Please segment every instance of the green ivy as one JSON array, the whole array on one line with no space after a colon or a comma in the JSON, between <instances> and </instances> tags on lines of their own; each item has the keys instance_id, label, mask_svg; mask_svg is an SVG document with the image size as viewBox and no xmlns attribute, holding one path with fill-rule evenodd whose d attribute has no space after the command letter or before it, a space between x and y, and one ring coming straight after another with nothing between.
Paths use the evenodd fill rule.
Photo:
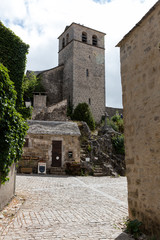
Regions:
<instances>
[{"instance_id":1,"label":"green ivy","mask_svg":"<svg viewBox=\"0 0 160 240\"><path fill-rule=\"evenodd\" d=\"M28 53L29 45L26 44L8 28L7 28L3 25L1 21L0 22L0 61L9 71L9 75L12 82L13 80L15 87L15 89L17 93L17 98L16 103L17 107L22 105L23 97L23 93L22 89L23 79L25 69L26 61L26 54Z\"/></svg>"},{"instance_id":2,"label":"green ivy","mask_svg":"<svg viewBox=\"0 0 160 240\"><path fill-rule=\"evenodd\" d=\"M16 104L16 93L13 82L10 80L7 68L5 68L1 63L0 65L0 119L0 154L0 183L3 184L8 180L8 174L10 170L10 167L13 163L18 161L21 157L23 144L24 144L24 137L25 137L28 126L25 122L21 115L17 111L15 108Z\"/></svg>"}]
</instances>

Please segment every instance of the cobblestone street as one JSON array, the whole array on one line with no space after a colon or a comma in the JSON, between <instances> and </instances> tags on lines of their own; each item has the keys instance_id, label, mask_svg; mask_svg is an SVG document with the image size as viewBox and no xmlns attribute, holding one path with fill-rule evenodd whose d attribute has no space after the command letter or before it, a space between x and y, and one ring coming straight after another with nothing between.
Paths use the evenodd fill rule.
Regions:
<instances>
[{"instance_id":1,"label":"cobblestone street","mask_svg":"<svg viewBox=\"0 0 160 240\"><path fill-rule=\"evenodd\" d=\"M4 222L5 218L0 220L0 240L29 240L33 239L40 240L46 239L63 240L85 240L130 239L128 238L123 238L122 230L118 228L123 221L123 218L127 216L127 183L125 177L114 178L108 177L73 177L43 176L39 176L19 175L16 179L16 193L18 198L20 196L25 199L18 212L13 215L7 223Z\"/></svg>"}]
</instances>

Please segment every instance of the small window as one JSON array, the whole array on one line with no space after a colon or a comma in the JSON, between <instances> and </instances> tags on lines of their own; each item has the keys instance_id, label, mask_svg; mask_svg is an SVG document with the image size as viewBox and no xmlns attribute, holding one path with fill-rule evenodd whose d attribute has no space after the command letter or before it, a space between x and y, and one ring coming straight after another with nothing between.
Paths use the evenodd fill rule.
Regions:
<instances>
[{"instance_id":1,"label":"small window","mask_svg":"<svg viewBox=\"0 0 160 240\"><path fill-rule=\"evenodd\" d=\"M66 37L66 44L70 43L69 42L69 34L67 34Z\"/></svg>"},{"instance_id":2,"label":"small window","mask_svg":"<svg viewBox=\"0 0 160 240\"><path fill-rule=\"evenodd\" d=\"M89 97L89 105L91 105L91 99Z\"/></svg>"},{"instance_id":3,"label":"small window","mask_svg":"<svg viewBox=\"0 0 160 240\"><path fill-rule=\"evenodd\" d=\"M84 31L82 34L82 42L87 43L87 35Z\"/></svg>"},{"instance_id":4,"label":"small window","mask_svg":"<svg viewBox=\"0 0 160 240\"><path fill-rule=\"evenodd\" d=\"M62 43L62 48L66 47L65 46L65 38L63 38Z\"/></svg>"},{"instance_id":5,"label":"small window","mask_svg":"<svg viewBox=\"0 0 160 240\"><path fill-rule=\"evenodd\" d=\"M73 152L71 151L68 152L68 157L71 158L73 157Z\"/></svg>"},{"instance_id":6,"label":"small window","mask_svg":"<svg viewBox=\"0 0 160 240\"><path fill-rule=\"evenodd\" d=\"M97 46L97 37L98 36L94 35L92 37L92 45Z\"/></svg>"},{"instance_id":7,"label":"small window","mask_svg":"<svg viewBox=\"0 0 160 240\"><path fill-rule=\"evenodd\" d=\"M89 75L89 71L90 70L86 69L86 77L90 76Z\"/></svg>"},{"instance_id":8,"label":"small window","mask_svg":"<svg viewBox=\"0 0 160 240\"><path fill-rule=\"evenodd\" d=\"M29 147L29 138L25 138L24 148L25 147Z\"/></svg>"}]
</instances>

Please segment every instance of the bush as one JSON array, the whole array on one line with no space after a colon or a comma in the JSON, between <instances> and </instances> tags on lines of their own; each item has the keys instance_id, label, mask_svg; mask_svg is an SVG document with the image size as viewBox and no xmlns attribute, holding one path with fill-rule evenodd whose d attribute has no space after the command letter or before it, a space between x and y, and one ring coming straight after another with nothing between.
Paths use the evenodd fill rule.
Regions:
<instances>
[{"instance_id":1,"label":"bush","mask_svg":"<svg viewBox=\"0 0 160 240\"><path fill-rule=\"evenodd\" d=\"M132 234L134 238L138 239L136 238L139 237L141 235L141 231L140 229L142 225L142 222L141 222L136 219L134 220L128 220L126 223L126 232Z\"/></svg>"},{"instance_id":2,"label":"bush","mask_svg":"<svg viewBox=\"0 0 160 240\"><path fill-rule=\"evenodd\" d=\"M121 114L120 116L118 112L117 111L116 115L114 115L111 119L110 121L109 118L107 122L109 126L110 125L115 131L122 133L124 133L124 129L123 118L121 118Z\"/></svg>"},{"instance_id":3,"label":"bush","mask_svg":"<svg viewBox=\"0 0 160 240\"><path fill-rule=\"evenodd\" d=\"M73 120L82 121L86 122L91 130L94 130L95 128L95 121L92 114L90 109L87 103L79 103L75 109L73 113L72 118Z\"/></svg>"},{"instance_id":4,"label":"bush","mask_svg":"<svg viewBox=\"0 0 160 240\"><path fill-rule=\"evenodd\" d=\"M24 100L30 100L32 103L33 105L33 92L44 92L45 90L41 83L41 79L36 77L36 76L33 72L31 73L30 73L28 77L26 76L24 77L23 88L24 96Z\"/></svg>"},{"instance_id":5,"label":"bush","mask_svg":"<svg viewBox=\"0 0 160 240\"><path fill-rule=\"evenodd\" d=\"M120 135L119 135L112 137L112 143L114 148L116 152L116 153L124 155L125 154L124 139L124 135L122 134Z\"/></svg>"},{"instance_id":6,"label":"bush","mask_svg":"<svg viewBox=\"0 0 160 240\"><path fill-rule=\"evenodd\" d=\"M0 154L0 183L3 184L9 179L7 177L10 170L10 167L13 163L18 161L21 157L23 144L24 144L24 138L26 134L27 129L28 129L27 125L24 121L24 120L15 108L16 102L16 91L15 91L13 82L10 79L8 74L8 70L1 64L0 65L0 119Z\"/></svg>"}]
</instances>

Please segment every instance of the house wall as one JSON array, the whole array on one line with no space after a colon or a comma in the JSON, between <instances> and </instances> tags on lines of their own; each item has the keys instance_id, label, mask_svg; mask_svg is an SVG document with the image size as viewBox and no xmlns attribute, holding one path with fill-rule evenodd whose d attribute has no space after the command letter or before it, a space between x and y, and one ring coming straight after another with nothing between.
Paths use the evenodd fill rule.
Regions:
<instances>
[{"instance_id":1,"label":"house wall","mask_svg":"<svg viewBox=\"0 0 160 240\"><path fill-rule=\"evenodd\" d=\"M38 75L38 76L41 80L41 82L47 94L47 105L50 105L55 104L63 100L62 97L62 91L63 73L63 66L58 66L58 67L45 71Z\"/></svg>"},{"instance_id":2,"label":"house wall","mask_svg":"<svg viewBox=\"0 0 160 240\"><path fill-rule=\"evenodd\" d=\"M7 204L11 199L14 196L15 192L15 182L16 178L15 169L15 164L13 164L10 169L9 175L9 179L11 179L4 184L5 185L0 185L0 209L1 211L6 204L7 206Z\"/></svg>"},{"instance_id":3,"label":"house wall","mask_svg":"<svg viewBox=\"0 0 160 240\"><path fill-rule=\"evenodd\" d=\"M76 162L80 162L80 145L78 136L63 135L52 135L48 134L48 135L33 134L29 134L25 137L29 138L29 143L28 147L24 147L23 149L23 153L21 161L19 163L19 172L21 167L31 167L33 170L33 172L37 173L38 163L41 159L42 160L46 162L47 170L48 174L51 167L52 161L52 141L57 140L62 141L62 167L65 167L66 162L70 162L74 161ZM73 157L71 158L68 157L68 152L70 151L74 152L73 153Z\"/></svg>"},{"instance_id":4,"label":"house wall","mask_svg":"<svg viewBox=\"0 0 160 240\"><path fill-rule=\"evenodd\" d=\"M145 230L155 236L160 236L160 216L159 212L160 208L160 60L160 33L159 29L160 23L160 4L158 4L129 35L122 41L120 50L121 62L121 71L122 81L124 116L125 136L125 148L126 154L125 158L127 170L128 188L129 217L132 219L137 219L143 222Z\"/></svg>"}]
</instances>

